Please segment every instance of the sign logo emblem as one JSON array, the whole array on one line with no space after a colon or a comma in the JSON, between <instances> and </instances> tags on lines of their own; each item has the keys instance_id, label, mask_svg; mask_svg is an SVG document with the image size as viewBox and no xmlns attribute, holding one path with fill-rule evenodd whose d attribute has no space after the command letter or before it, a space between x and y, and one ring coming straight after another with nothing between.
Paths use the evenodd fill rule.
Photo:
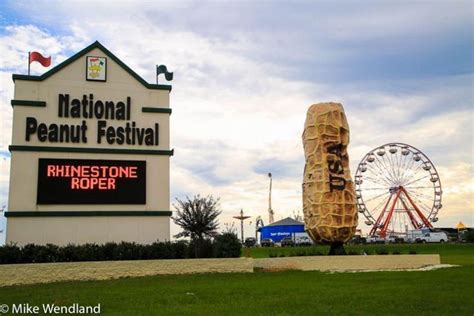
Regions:
<instances>
[{"instance_id":1,"label":"sign logo emblem","mask_svg":"<svg viewBox=\"0 0 474 316\"><path fill-rule=\"evenodd\" d=\"M106 81L107 61L106 57L87 56L86 61L86 80L91 81Z\"/></svg>"}]
</instances>

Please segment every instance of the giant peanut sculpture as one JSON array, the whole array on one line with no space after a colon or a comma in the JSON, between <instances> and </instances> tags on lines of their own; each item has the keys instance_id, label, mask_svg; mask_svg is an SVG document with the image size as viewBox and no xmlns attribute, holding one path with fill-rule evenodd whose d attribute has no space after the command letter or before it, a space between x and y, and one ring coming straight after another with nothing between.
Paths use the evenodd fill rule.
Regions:
<instances>
[{"instance_id":1,"label":"giant peanut sculpture","mask_svg":"<svg viewBox=\"0 0 474 316\"><path fill-rule=\"evenodd\" d=\"M319 103L311 106L308 110L303 135L303 141L305 156L305 164L303 186L303 209L306 229L311 238L316 242L331 243L330 254L344 254L343 243L351 239L355 232L358 221L354 185L350 174L347 147L349 143L349 128L342 105L338 103Z\"/></svg>"}]
</instances>

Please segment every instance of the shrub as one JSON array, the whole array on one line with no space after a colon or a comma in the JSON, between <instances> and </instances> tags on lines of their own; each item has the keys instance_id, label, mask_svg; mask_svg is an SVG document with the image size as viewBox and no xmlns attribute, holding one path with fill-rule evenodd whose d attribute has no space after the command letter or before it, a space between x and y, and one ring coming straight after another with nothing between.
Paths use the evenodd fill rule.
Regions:
<instances>
[{"instance_id":1,"label":"shrub","mask_svg":"<svg viewBox=\"0 0 474 316\"><path fill-rule=\"evenodd\" d=\"M315 249L313 249L309 250L306 254L306 255L311 256L320 256L324 255L323 252L320 251Z\"/></svg>"},{"instance_id":2,"label":"shrub","mask_svg":"<svg viewBox=\"0 0 474 316\"><path fill-rule=\"evenodd\" d=\"M399 248L396 248L392 249L392 254L395 255L400 255L401 254L401 250Z\"/></svg>"},{"instance_id":3,"label":"shrub","mask_svg":"<svg viewBox=\"0 0 474 316\"><path fill-rule=\"evenodd\" d=\"M373 253L372 249L366 248L364 248L361 253L363 255L369 255L373 254Z\"/></svg>"},{"instance_id":4,"label":"shrub","mask_svg":"<svg viewBox=\"0 0 474 316\"><path fill-rule=\"evenodd\" d=\"M141 253L140 251L143 246L139 245L134 242L129 242L121 241L117 246L115 250L115 259L113 260L134 260L141 259ZM93 252L91 252L91 255L93 255Z\"/></svg>"},{"instance_id":5,"label":"shrub","mask_svg":"<svg viewBox=\"0 0 474 316\"><path fill-rule=\"evenodd\" d=\"M103 250L103 246L101 245L93 244L89 243L78 247L78 252L79 256L78 261L97 261L104 260Z\"/></svg>"},{"instance_id":6,"label":"shrub","mask_svg":"<svg viewBox=\"0 0 474 316\"><path fill-rule=\"evenodd\" d=\"M33 244L27 244L20 250L21 252L21 258L19 258L19 261L22 262L33 262L31 263L37 262L37 256L36 254L38 246L37 246Z\"/></svg>"},{"instance_id":7,"label":"shrub","mask_svg":"<svg viewBox=\"0 0 474 316\"><path fill-rule=\"evenodd\" d=\"M464 232L463 236L466 241L466 242L473 243L474 243L474 230L471 230Z\"/></svg>"},{"instance_id":8,"label":"shrub","mask_svg":"<svg viewBox=\"0 0 474 316\"><path fill-rule=\"evenodd\" d=\"M304 250L295 250L297 251L293 251L289 253L289 256L306 256L307 254L308 253Z\"/></svg>"},{"instance_id":9,"label":"shrub","mask_svg":"<svg viewBox=\"0 0 474 316\"><path fill-rule=\"evenodd\" d=\"M387 255L389 254L389 250L388 252L387 248L383 247L379 247L381 248L378 248L374 251L376 251L376 254L381 255Z\"/></svg>"},{"instance_id":10,"label":"shrub","mask_svg":"<svg viewBox=\"0 0 474 316\"><path fill-rule=\"evenodd\" d=\"M30 262L35 263L52 262L56 262L60 259L59 255L58 246L50 244L44 245L40 245L28 244L21 248L20 249L20 257L15 261L20 262L24 262L28 263Z\"/></svg>"},{"instance_id":11,"label":"shrub","mask_svg":"<svg viewBox=\"0 0 474 316\"><path fill-rule=\"evenodd\" d=\"M170 243L166 242L165 243L161 242L155 242L150 245L145 249L142 251L141 255L142 259L174 259L176 256L175 252L173 248Z\"/></svg>"},{"instance_id":12,"label":"shrub","mask_svg":"<svg viewBox=\"0 0 474 316\"><path fill-rule=\"evenodd\" d=\"M102 250L103 260L114 260L115 253L117 252L116 247L117 249L117 244L113 242L109 242L102 245Z\"/></svg>"},{"instance_id":13,"label":"shrub","mask_svg":"<svg viewBox=\"0 0 474 316\"><path fill-rule=\"evenodd\" d=\"M188 258L188 254L187 256L189 245L187 241L179 241L174 243L173 243L175 255L176 260L177 259L181 259Z\"/></svg>"},{"instance_id":14,"label":"shrub","mask_svg":"<svg viewBox=\"0 0 474 316\"><path fill-rule=\"evenodd\" d=\"M213 248L212 241L209 239L194 239L196 240L192 240L189 244L188 251L188 257L191 258L209 258L213 257Z\"/></svg>"},{"instance_id":15,"label":"shrub","mask_svg":"<svg viewBox=\"0 0 474 316\"><path fill-rule=\"evenodd\" d=\"M17 246L13 244L9 245L5 245L1 247L0 248L0 263L5 264L17 263L21 263L22 261L22 254L21 249Z\"/></svg>"},{"instance_id":16,"label":"shrub","mask_svg":"<svg viewBox=\"0 0 474 316\"><path fill-rule=\"evenodd\" d=\"M139 244L132 242L123 242L119 243L111 242L99 245L90 243L91 244L77 245L69 244L65 246L58 246L50 244L42 245L28 244L22 247L12 244L0 246L0 264L24 263L57 262L95 261L114 260L131 260L164 259L203 258L207 258L215 256L222 257L236 257L240 256L240 243L236 243L232 237L222 235L213 243L208 239L203 240L199 248L196 248L193 242L189 243L185 241L171 242L156 242L146 245ZM196 253L196 249L200 250Z\"/></svg>"},{"instance_id":17,"label":"shrub","mask_svg":"<svg viewBox=\"0 0 474 316\"><path fill-rule=\"evenodd\" d=\"M59 247L55 245L51 244L47 244L47 245L39 247L38 246L37 257L36 256L37 261L35 262L56 262L60 259L59 256Z\"/></svg>"},{"instance_id":18,"label":"shrub","mask_svg":"<svg viewBox=\"0 0 474 316\"><path fill-rule=\"evenodd\" d=\"M231 233L224 233L217 236L214 241L214 256L218 258L229 257L240 257L241 251L242 246L238 238L235 234Z\"/></svg>"}]
</instances>

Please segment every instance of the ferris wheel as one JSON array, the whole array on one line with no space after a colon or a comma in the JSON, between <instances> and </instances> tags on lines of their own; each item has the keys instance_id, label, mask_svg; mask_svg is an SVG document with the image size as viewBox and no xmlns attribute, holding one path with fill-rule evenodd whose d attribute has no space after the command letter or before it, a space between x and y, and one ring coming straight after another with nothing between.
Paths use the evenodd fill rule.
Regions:
<instances>
[{"instance_id":1,"label":"ferris wheel","mask_svg":"<svg viewBox=\"0 0 474 316\"><path fill-rule=\"evenodd\" d=\"M441 208L442 191L440 178L433 163L424 153L412 146L401 143L390 143L379 147L367 153L359 164L355 176L356 194L358 211L364 214L366 219L365 224L372 226L370 235L377 235L381 237L392 236L404 236L409 229L433 228L432 223L438 221L438 214Z\"/></svg>"}]
</instances>

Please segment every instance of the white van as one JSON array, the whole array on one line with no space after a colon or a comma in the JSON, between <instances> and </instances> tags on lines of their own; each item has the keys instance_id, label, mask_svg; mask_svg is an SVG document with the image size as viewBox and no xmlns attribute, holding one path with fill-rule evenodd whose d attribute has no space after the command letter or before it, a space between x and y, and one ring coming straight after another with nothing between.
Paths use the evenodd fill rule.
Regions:
<instances>
[{"instance_id":1,"label":"white van","mask_svg":"<svg viewBox=\"0 0 474 316\"><path fill-rule=\"evenodd\" d=\"M428 229L424 229L422 230L416 230L408 232L408 241L410 242L425 243L443 243L448 241L448 236L446 232L440 231L432 231Z\"/></svg>"},{"instance_id":2,"label":"white van","mask_svg":"<svg viewBox=\"0 0 474 316\"><path fill-rule=\"evenodd\" d=\"M309 235L305 232L296 232L298 233L293 233L293 240L296 246L306 246L313 245L313 241L310 239Z\"/></svg>"}]
</instances>

